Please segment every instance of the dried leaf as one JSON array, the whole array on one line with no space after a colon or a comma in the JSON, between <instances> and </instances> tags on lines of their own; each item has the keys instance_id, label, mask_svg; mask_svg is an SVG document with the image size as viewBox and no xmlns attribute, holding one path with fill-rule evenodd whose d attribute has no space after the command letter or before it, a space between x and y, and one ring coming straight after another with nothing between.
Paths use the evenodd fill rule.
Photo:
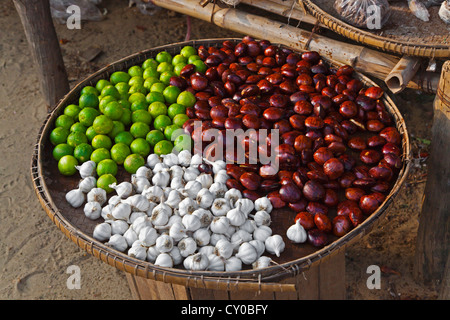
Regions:
<instances>
[{"instance_id":1,"label":"dried leaf","mask_svg":"<svg viewBox=\"0 0 450 320\"><path fill-rule=\"evenodd\" d=\"M388 274L394 274L400 276L402 276L400 275L402 274L397 271L387 266L381 266L380 268L381 272Z\"/></svg>"}]
</instances>

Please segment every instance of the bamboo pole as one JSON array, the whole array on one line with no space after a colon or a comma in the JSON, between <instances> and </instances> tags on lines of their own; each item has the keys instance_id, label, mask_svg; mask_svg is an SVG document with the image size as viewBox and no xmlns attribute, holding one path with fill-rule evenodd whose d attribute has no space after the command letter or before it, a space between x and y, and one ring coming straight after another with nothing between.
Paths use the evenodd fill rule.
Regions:
<instances>
[{"instance_id":1,"label":"bamboo pole","mask_svg":"<svg viewBox=\"0 0 450 320\"><path fill-rule=\"evenodd\" d=\"M408 84L420 68L420 59L417 57L403 56L392 70L386 77L385 82L389 89L394 93L398 93L404 90Z\"/></svg>"},{"instance_id":2,"label":"bamboo pole","mask_svg":"<svg viewBox=\"0 0 450 320\"><path fill-rule=\"evenodd\" d=\"M209 3L204 7L200 6L198 0L152 0L155 5L213 23L220 27L243 34L250 35L256 38L269 40L274 43L278 43L299 51L310 50L317 51L323 56L343 64L351 65L357 71L384 81L386 77L397 64L400 58L396 56L359 46L335 40L266 18L255 15L233 8L223 7ZM429 72L417 74L408 82L407 87L436 93L439 75Z\"/></svg>"}]
</instances>

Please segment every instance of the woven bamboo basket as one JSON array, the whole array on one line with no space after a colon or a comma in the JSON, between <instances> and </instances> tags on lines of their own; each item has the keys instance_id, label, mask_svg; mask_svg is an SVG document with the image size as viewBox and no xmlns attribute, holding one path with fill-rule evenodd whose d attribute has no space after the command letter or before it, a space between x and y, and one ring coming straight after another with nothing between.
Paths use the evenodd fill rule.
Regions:
<instances>
[{"instance_id":1,"label":"woven bamboo basket","mask_svg":"<svg viewBox=\"0 0 450 320\"><path fill-rule=\"evenodd\" d=\"M331 30L347 38L381 50L397 54L411 56L426 58L446 59L450 57L450 38L448 32L435 38L431 35L425 36L421 39L411 38L407 36L398 35L390 37L379 35L371 31L358 28L348 24L321 8L320 1L314 0L298 0L301 5L322 24L326 26ZM418 19L411 14L411 20Z\"/></svg>"},{"instance_id":2,"label":"woven bamboo basket","mask_svg":"<svg viewBox=\"0 0 450 320\"><path fill-rule=\"evenodd\" d=\"M343 253L347 245L361 238L375 227L398 192L408 173L410 164L410 147L408 133L403 118L391 99L386 94L383 99L387 109L395 120L397 127L403 138L403 156L404 164L387 198L377 211L370 215L363 223L341 238L334 238L330 244L320 249L307 245L295 245L285 238L286 248L280 258L274 257L276 264L260 270L247 269L237 272L189 271L180 268L168 268L156 266L151 263L133 258L110 247L92 237L93 228L104 219L93 221L86 218L82 210L70 207L65 199L65 194L70 190L77 187L79 176L66 177L59 174L56 161L52 157L52 147L49 141L49 135L53 127L54 121L68 104L75 103L82 88L87 85L94 85L99 79L108 78L114 71L125 70L134 65L140 64L148 58L155 57L158 52L165 50L175 55L184 45L200 46L198 45L219 46L224 40L239 41L241 39L212 39L191 41L162 46L139 52L108 65L79 83L64 97L47 117L39 132L32 157L31 168L31 176L37 196L46 213L58 228L79 247L95 257L137 279L155 280L158 284L164 283L183 288L194 288L227 292L231 291L270 292L292 293L294 298L298 298L298 292L305 289L299 287L299 280L304 272L339 254L344 262ZM272 215L273 222L271 226L274 232L284 236L286 230L293 222L293 211L276 209ZM119 167L118 181L123 181L131 177ZM357 76L367 85L375 85L372 81L362 75ZM330 60L330 64L339 65ZM339 279L344 275L338 274Z\"/></svg>"}]
</instances>

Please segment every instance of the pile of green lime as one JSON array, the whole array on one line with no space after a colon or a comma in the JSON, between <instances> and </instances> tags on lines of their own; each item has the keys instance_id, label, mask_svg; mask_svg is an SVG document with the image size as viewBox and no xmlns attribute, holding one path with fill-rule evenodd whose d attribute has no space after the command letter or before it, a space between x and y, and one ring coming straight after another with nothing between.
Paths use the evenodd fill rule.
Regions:
<instances>
[{"instance_id":1,"label":"pile of green lime","mask_svg":"<svg viewBox=\"0 0 450 320\"><path fill-rule=\"evenodd\" d=\"M189 119L186 113L186 108L193 106L197 100L193 94L170 84L170 77L179 76L182 68L187 64L194 64L197 71L204 73L207 67L197 54L197 50L191 46L185 46L174 56L166 51L159 52L154 58L149 58L140 65L131 66L127 71L117 71L111 74L109 79L101 79L94 85L85 86L80 92L78 101L65 107L62 114L57 117L54 123L55 127L50 134L50 141L53 146L53 156L58 162L58 168L61 174L69 176L77 173L76 166L88 160L94 161L97 165L97 186L110 192L109 184L115 182L119 166L123 166L127 172L133 173L146 162L146 158L151 152L160 155L191 148L191 137L182 130L183 123Z\"/></svg>"}]
</instances>

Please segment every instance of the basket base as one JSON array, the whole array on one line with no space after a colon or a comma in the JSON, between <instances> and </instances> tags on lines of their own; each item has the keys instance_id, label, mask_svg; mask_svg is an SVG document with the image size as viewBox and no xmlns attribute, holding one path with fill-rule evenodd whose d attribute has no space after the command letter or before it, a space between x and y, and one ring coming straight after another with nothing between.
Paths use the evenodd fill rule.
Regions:
<instances>
[{"instance_id":1,"label":"basket base","mask_svg":"<svg viewBox=\"0 0 450 320\"><path fill-rule=\"evenodd\" d=\"M317 265L313 265L307 270L294 277L281 281L283 283L291 283L295 284L297 288L297 292L272 292L236 291L218 290L189 287L145 278L126 273L127 279L134 299L139 300L343 300L346 298L345 277L345 249L342 248L339 252L330 256L323 258Z\"/></svg>"}]
</instances>

